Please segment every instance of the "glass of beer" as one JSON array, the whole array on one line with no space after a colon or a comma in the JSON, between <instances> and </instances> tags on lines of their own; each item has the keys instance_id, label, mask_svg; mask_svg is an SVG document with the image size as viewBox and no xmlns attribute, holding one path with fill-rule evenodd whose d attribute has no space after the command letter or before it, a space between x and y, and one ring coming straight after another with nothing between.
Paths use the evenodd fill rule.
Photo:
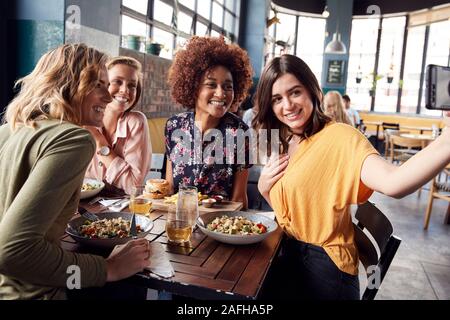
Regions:
<instances>
[{"instance_id":1,"label":"glass of beer","mask_svg":"<svg viewBox=\"0 0 450 320\"><path fill-rule=\"evenodd\" d=\"M169 241L177 243L189 242L198 214L198 193L196 187L186 186L180 186L178 196L176 207L173 206L169 207L166 224L166 231Z\"/></svg>"},{"instance_id":2,"label":"glass of beer","mask_svg":"<svg viewBox=\"0 0 450 320\"><path fill-rule=\"evenodd\" d=\"M145 215L147 216L149 215L151 210L152 204L151 200L144 195L145 187L146 186L136 186L132 188L132 191L130 195L130 201L129 208L130 212L137 214Z\"/></svg>"}]
</instances>

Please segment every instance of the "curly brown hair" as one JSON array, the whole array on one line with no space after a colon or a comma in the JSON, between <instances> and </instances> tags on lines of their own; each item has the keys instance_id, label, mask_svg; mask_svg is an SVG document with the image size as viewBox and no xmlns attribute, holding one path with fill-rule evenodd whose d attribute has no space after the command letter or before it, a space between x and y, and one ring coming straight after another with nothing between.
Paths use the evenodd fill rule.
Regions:
<instances>
[{"instance_id":1,"label":"curly brown hair","mask_svg":"<svg viewBox=\"0 0 450 320\"><path fill-rule=\"evenodd\" d=\"M223 37L205 37L193 36L188 42L185 48L177 52L173 62L169 70L168 82L171 88L171 94L175 101L180 104L189 109L194 109L198 95L202 75L208 70L216 66L224 66L229 70L233 78L234 98L231 107L244 101L252 84L252 80L253 70L247 52L235 44L227 44Z\"/></svg>"}]
</instances>

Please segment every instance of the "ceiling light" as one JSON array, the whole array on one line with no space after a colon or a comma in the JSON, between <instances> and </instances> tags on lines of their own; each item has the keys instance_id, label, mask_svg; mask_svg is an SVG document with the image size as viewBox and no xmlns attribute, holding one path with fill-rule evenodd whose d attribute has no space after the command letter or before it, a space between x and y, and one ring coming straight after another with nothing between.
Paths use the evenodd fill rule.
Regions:
<instances>
[{"instance_id":1,"label":"ceiling light","mask_svg":"<svg viewBox=\"0 0 450 320\"><path fill-rule=\"evenodd\" d=\"M322 15L324 18L328 18L330 14L330 11L329 13L328 9L326 5L323 12L322 11Z\"/></svg>"}]
</instances>

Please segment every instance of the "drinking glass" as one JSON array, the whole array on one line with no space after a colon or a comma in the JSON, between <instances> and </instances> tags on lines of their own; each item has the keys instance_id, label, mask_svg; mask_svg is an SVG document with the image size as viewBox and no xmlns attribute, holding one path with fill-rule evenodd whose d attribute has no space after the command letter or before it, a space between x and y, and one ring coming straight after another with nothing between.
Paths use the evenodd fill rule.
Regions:
<instances>
[{"instance_id":1,"label":"drinking glass","mask_svg":"<svg viewBox=\"0 0 450 320\"><path fill-rule=\"evenodd\" d=\"M189 221L185 211L178 211L176 205L171 205L168 210L165 229L169 242L172 242L181 244L189 241L192 234L192 227Z\"/></svg>"},{"instance_id":2,"label":"drinking glass","mask_svg":"<svg viewBox=\"0 0 450 320\"><path fill-rule=\"evenodd\" d=\"M149 215L151 210L152 204L151 200L144 195L145 187L146 186L136 186L132 188L132 191L130 195L130 201L129 208L130 212L137 214L145 215L147 216Z\"/></svg>"},{"instance_id":3,"label":"drinking glass","mask_svg":"<svg viewBox=\"0 0 450 320\"><path fill-rule=\"evenodd\" d=\"M198 192L196 187L188 186L180 186L178 194L178 198L176 206L172 206L168 209L168 213L166 223L166 231L169 241L177 243L181 243L189 241L198 216Z\"/></svg>"}]
</instances>

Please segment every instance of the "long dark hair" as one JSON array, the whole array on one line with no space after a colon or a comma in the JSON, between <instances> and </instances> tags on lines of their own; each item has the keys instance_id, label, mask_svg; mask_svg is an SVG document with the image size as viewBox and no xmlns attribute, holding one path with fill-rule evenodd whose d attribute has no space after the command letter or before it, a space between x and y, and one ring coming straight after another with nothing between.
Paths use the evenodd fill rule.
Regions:
<instances>
[{"instance_id":1,"label":"long dark hair","mask_svg":"<svg viewBox=\"0 0 450 320\"><path fill-rule=\"evenodd\" d=\"M305 131L300 135L301 139L310 137L321 130L332 119L325 115L322 105L323 95L318 82L312 71L304 61L296 56L285 54L270 61L263 71L257 87L255 98L255 103L259 111L256 116L253 122L253 127L260 129L280 129L280 140L282 147L281 152L286 152L288 147L288 140L292 133L289 127L278 120L272 109L272 88L277 79L286 74L292 74L299 80L310 95L313 106L313 110L311 115L305 126Z\"/></svg>"}]
</instances>

